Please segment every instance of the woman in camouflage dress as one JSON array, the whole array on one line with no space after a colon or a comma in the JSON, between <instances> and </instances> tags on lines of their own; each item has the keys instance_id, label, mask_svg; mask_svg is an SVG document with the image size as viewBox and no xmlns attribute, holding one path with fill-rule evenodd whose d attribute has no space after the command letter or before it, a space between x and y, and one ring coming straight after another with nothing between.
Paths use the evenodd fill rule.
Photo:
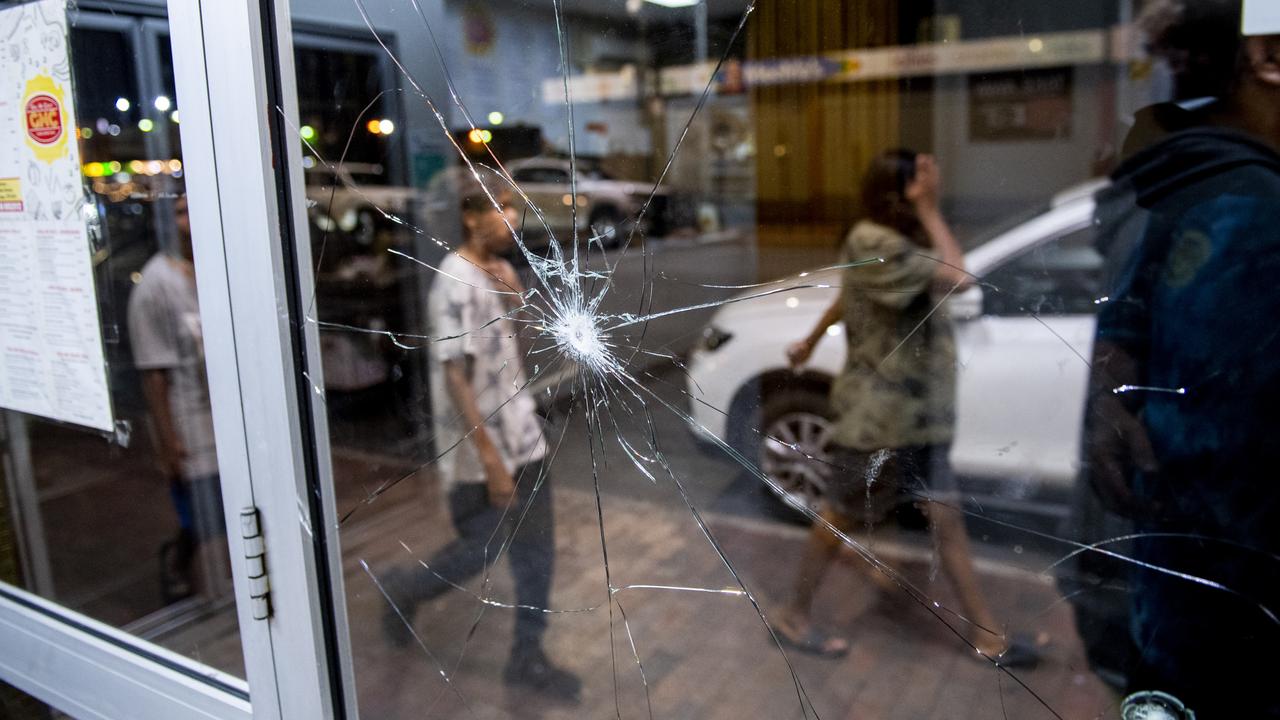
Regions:
<instances>
[{"instance_id":1,"label":"woman in camouflage dress","mask_svg":"<svg viewBox=\"0 0 1280 720\"><path fill-rule=\"evenodd\" d=\"M902 502L913 502L928 518L943 570L957 592L974 649L1004 666L1033 665L1038 657L1028 642L1007 640L978 587L955 480L946 460L954 424L956 355L944 299L971 284L960 248L939 209L940 174L933 156L895 149L874 158L861 183L864 218L849 231L841 248L842 286L840 294L806 338L786 349L792 367L802 366L830 326L842 321L847 345L846 361L830 392L831 406L836 415L824 519L845 534L880 523ZM849 641L821 630L810 619L810 607L820 581L842 543L826 526L814 524L791 599L777 621L779 634L792 647L833 658L849 652ZM875 569L869 574L884 588L894 585L896 580Z\"/></svg>"}]
</instances>

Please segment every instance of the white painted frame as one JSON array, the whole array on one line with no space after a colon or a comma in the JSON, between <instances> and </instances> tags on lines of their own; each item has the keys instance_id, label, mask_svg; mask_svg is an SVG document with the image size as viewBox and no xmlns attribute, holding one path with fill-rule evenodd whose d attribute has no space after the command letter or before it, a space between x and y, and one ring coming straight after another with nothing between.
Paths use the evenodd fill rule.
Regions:
<instances>
[{"instance_id":1,"label":"white painted frame","mask_svg":"<svg viewBox=\"0 0 1280 720\"><path fill-rule=\"evenodd\" d=\"M142 652L135 648L142 641L115 628L68 611L54 603L10 586L0 586L0 669L0 676L25 692L77 718L100 720L124 718L167 720L174 718L245 720L252 718L246 683L162 648L148 647Z\"/></svg>"},{"instance_id":2,"label":"white painted frame","mask_svg":"<svg viewBox=\"0 0 1280 720\"><path fill-rule=\"evenodd\" d=\"M234 562L239 615L255 718L335 718L330 654L325 647L321 598L342 598L340 588L319 587L318 562L332 568L341 555L333 544L328 558L315 558L311 527L332 527L331 518L311 519L305 456L316 449L301 446L307 433L302 424L289 308L289 291L276 178L270 132L276 110L268 105L268 80L276 70L267 56L262 13L267 6L254 0L169 0L169 18L179 102L183 119L183 151L201 305L216 307L224 312L204 313L206 352L228 526L234 528L241 507L258 507L265 541L273 614L268 621L252 620L243 565ZM296 188L301 191L300 156L286 165L297 168ZM288 68L280 68L281 77L292 83L291 53ZM314 368L309 383L323 388L323 381ZM229 472L246 478L246 482L227 483ZM290 84L280 94L296 105ZM308 344L319 343L312 328ZM327 449L315 455L327 463ZM317 474L328 479L322 462Z\"/></svg>"}]
</instances>

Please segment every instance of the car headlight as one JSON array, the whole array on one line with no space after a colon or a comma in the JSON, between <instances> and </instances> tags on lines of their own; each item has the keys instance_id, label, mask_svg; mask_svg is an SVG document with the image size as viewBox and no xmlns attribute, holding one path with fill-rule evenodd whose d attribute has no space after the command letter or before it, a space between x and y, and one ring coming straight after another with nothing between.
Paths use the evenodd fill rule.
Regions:
<instances>
[{"instance_id":1,"label":"car headlight","mask_svg":"<svg viewBox=\"0 0 1280 720\"><path fill-rule=\"evenodd\" d=\"M714 351L726 343L733 337L732 333L724 331L714 326L708 326L703 330L700 344L703 349L707 351Z\"/></svg>"}]
</instances>

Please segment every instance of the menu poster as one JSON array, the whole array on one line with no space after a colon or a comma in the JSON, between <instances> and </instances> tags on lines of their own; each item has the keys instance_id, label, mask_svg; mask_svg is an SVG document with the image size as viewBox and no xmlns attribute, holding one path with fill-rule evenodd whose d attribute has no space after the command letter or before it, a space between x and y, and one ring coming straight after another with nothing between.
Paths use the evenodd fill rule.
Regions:
<instances>
[{"instance_id":1,"label":"menu poster","mask_svg":"<svg viewBox=\"0 0 1280 720\"><path fill-rule=\"evenodd\" d=\"M82 182L72 89L65 0L41 0L0 11L0 407L111 432L114 428L87 226L87 205Z\"/></svg>"}]
</instances>

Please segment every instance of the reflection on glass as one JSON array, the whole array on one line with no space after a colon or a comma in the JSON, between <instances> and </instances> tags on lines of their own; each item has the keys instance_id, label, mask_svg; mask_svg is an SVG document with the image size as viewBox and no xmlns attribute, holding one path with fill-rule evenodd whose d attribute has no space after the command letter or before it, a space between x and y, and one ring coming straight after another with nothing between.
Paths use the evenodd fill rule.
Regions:
<instances>
[{"instance_id":1,"label":"reflection on glass","mask_svg":"<svg viewBox=\"0 0 1280 720\"><path fill-rule=\"evenodd\" d=\"M1280 192L1280 131L1273 119L1280 108L1280 28L1248 28L1241 38L1241 13L1236 3L1159 3L1148 6L1138 19L1157 57L1167 58L1173 69L1173 99L1143 111L1123 146L1125 156L1112 174L1113 186L1098 199L1109 285L1098 315L1086 440L1088 498L1097 513L1117 516L1130 524L1134 537L1122 546L1140 566L1127 572L1129 636L1137 652L1129 673L1129 689L1164 692L1201 717L1266 716L1280 712L1261 665L1251 662L1227 665L1209 660L1225 652L1250 654L1280 638L1274 610L1280 593L1269 578L1277 545L1274 524L1280 504L1264 478L1276 455L1268 435L1275 424L1280 368L1271 334L1257 331L1253 318L1270 317L1280 297L1267 277L1274 256ZM1127 704L1163 705L1175 702L1162 696L1141 695ZM1173 628L1184 618L1197 618L1192 626Z\"/></svg>"},{"instance_id":2,"label":"reflection on glass","mask_svg":"<svg viewBox=\"0 0 1280 720\"><path fill-rule=\"evenodd\" d=\"M1222 661L1232 643L1267 642L1276 631L1270 496L1264 484L1272 386L1266 253L1240 238L1269 236L1276 178L1274 35L1240 35L1240 2L936 3L900 8L890 2L492 3L358 0L346 9L318 1L293 3L294 25L328 32L296 35L300 122L316 283L306 318L319 329L358 699L364 717L1054 717L1267 715L1265 665ZM1228 701L1205 688L1232 687Z\"/></svg>"},{"instance_id":3,"label":"reflection on glass","mask_svg":"<svg viewBox=\"0 0 1280 720\"><path fill-rule=\"evenodd\" d=\"M70 14L69 63L60 70L71 83L76 113L71 131L79 144L86 218L93 218L90 253L117 432L110 435L11 411L4 411L4 533L14 561L4 580L231 674L244 674L233 600L195 281L178 130L179 117L164 17L83 11ZM22 42L15 42L5 52L25 53ZM40 40L39 34L23 33L23 42Z\"/></svg>"}]
</instances>

